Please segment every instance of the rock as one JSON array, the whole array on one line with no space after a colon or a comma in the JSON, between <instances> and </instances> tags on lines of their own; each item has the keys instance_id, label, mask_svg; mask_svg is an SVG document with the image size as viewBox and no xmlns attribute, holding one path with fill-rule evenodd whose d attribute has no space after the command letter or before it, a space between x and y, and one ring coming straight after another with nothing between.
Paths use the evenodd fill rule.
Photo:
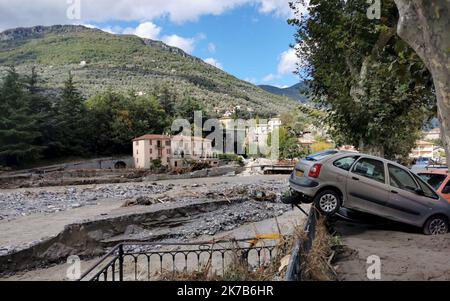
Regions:
<instances>
[{"instance_id":1,"label":"rock","mask_svg":"<svg viewBox=\"0 0 450 301\"><path fill-rule=\"evenodd\" d=\"M128 235L127 236L138 234L143 232L146 231L146 230L136 225L131 225L127 227L124 233L124 235Z\"/></svg>"}]
</instances>

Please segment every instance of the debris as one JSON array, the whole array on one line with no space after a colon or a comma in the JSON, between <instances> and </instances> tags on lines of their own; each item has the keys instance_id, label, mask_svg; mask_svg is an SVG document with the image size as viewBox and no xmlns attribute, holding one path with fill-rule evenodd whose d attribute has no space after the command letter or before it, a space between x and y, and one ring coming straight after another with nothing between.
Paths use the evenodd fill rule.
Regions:
<instances>
[{"instance_id":1,"label":"debris","mask_svg":"<svg viewBox=\"0 0 450 301\"><path fill-rule=\"evenodd\" d=\"M281 259L280 264L279 272L281 273L285 268L289 265L291 256L289 255L285 256L285 257Z\"/></svg>"},{"instance_id":2,"label":"debris","mask_svg":"<svg viewBox=\"0 0 450 301\"><path fill-rule=\"evenodd\" d=\"M132 200L130 200L126 201L122 207L142 206L148 206L160 203L163 204L173 201L173 199L169 197L160 198L156 198L150 197L142 196Z\"/></svg>"},{"instance_id":3,"label":"debris","mask_svg":"<svg viewBox=\"0 0 450 301\"><path fill-rule=\"evenodd\" d=\"M123 200L137 198L143 196L160 194L170 190L166 187L155 183L154 185L144 184L126 185L108 184L97 187L88 187L80 188L70 187L60 190L56 189L42 190L16 191L10 192L0 192L0 216L7 216L10 220L21 216L27 216L32 214L45 213L51 213L71 209L97 205L99 200ZM169 200L162 199L159 203L168 202Z\"/></svg>"}]
</instances>

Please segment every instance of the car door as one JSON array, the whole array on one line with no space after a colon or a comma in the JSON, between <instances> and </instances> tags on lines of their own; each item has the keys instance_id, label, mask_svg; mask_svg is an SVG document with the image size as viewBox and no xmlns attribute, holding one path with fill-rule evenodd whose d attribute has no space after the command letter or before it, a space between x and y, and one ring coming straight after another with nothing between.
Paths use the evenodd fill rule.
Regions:
<instances>
[{"instance_id":1,"label":"car door","mask_svg":"<svg viewBox=\"0 0 450 301\"><path fill-rule=\"evenodd\" d=\"M386 183L386 170L385 163L381 160L371 158L363 157L358 160L349 173L347 180L347 202L345 206L349 208L362 211L373 214L379 215L383 213L385 208L384 207L389 197L388 186Z\"/></svg>"},{"instance_id":2,"label":"car door","mask_svg":"<svg viewBox=\"0 0 450 301\"><path fill-rule=\"evenodd\" d=\"M440 191L441 195L448 201L450 202L450 176L448 176L441 187L443 188Z\"/></svg>"},{"instance_id":3,"label":"car door","mask_svg":"<svg viewBox=\"0 0 450 301\"><path fill-rule=\"evenodd\" d=\"M399 221L411 224L417 224L423 215L431 209L433 200L423 195L422 189L418 184L411 173L404 168L390 164L388 164L389 183L390 185L389 200L386 205L387 209L387 217Z\"/></svg>"}]
</instances>

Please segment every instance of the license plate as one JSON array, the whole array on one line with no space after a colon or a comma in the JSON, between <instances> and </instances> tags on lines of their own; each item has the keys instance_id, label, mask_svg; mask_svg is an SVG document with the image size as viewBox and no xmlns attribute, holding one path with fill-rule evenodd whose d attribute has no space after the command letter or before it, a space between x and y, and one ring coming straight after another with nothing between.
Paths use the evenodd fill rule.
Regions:
<instances>
[{"instance_id":1,"label":"license plate","mask_svg":"<svg viewBox=\"0 0 450 301\"><path fill-rule=\"evenodd\" d=\"M304 176L304 172L302 171L298 171L297 169L296 173L296 177L303 177Z\"/></svg>"}]
</instances>

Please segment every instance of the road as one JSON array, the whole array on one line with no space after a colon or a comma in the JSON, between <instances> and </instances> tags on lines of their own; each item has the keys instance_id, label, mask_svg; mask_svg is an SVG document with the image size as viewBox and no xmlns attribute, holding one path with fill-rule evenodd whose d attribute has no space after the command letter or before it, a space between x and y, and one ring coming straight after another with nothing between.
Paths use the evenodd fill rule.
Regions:
<instances>
[{"instance_id":1,"label":"road","mask_svg":"<svg viewBox=\"0 0 450 301\"><path fill-rule=\"evenodd\" d=\"M418 229L392 223L358 224L340 221L335 223L335 229L341 237L341 241L346 250L338 256L337 269L340 281L368 281L367 270L372 265L367 263L368 257L374 255L381 259L381 281L446 281L450 280L450 234L441 236L424 236Z\"/></svg>"}]
</instances>

